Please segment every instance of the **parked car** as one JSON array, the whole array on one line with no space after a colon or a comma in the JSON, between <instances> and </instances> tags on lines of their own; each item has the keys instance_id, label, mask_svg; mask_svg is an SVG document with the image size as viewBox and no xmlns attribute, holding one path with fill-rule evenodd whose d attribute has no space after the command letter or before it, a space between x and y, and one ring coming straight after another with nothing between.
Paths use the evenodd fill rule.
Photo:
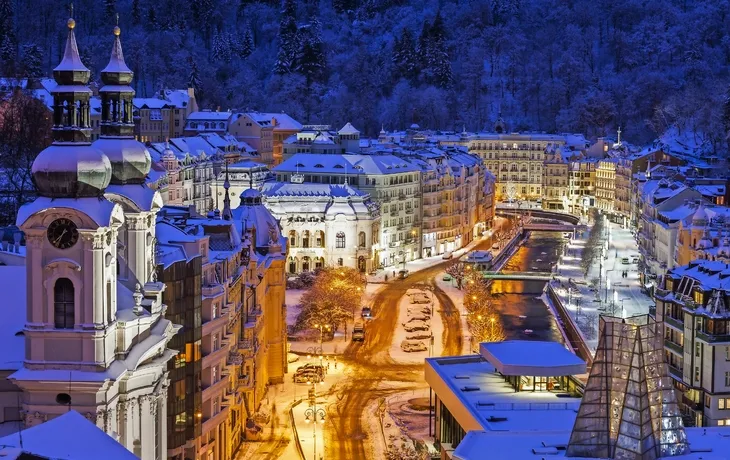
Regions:
<instances>
[{"instance_id":1,"label":"parked car","mask_svg":"<svg viewBox=\"0 0 730 460\"><path fill-rule=\"evenodd\" d=\"M359 323L356 323L353 328L352 341L355 341L364 342L365 332L363 324Z\"/></svg>"},{"instance_id":2,"label":"parked car","mask_svg":"<svg viewBox=\"0 0 730 460\"><path fill-rule=\"evenodd\" d=\"M638 264L640 259L638 255L632 255L631 258L631 262L634 264Z\"/></svg>"},{"instance_id":3,"label":"parked car","mask_svg":"<svg viewBox=\"0 0 730 460\"><path fill-rule=\"evenodd\" d=\"M428 332L418 331L420 332L415 332L411 334L409 334L406 338L409 340L419 340L430 339L432 333Z\"/></svg>"},{"instance_id":4,"label":"parked car","mask_svg":"<svg viewBox=\"0 0 730 460\"><path fill-rule=\"evenodd\" d=\"M372 317L371 308L369 307L363 307L362 310L361 315L363 319L371 319Z\"/></svg>"},{"instance_id":5,"label":"parked car","mask_svg":"<svg viewBox=\"0 0 730 460\"><path fill-rule=\"evenodd\" d=\"M414 304L425 304L430 303L430 299L429 298L425 293L419 292L418 293L412 294L411 297L411 303Z\"/></svg>"},{"instance_id":6,"label":"parked car","mask_svg":"<svg viewBox=\"0 0 730 460\"><path fill-rule=\"evenodd\" d=\"M447 281L447 282L452 280L452 277L450 275L446 274L445 274L442 279L443 281Z\"/></svg>"},{"instance_id":7,"label":"parked car","mask_svg":"<svg viewBox=\"0 0 730 460\"><path fill-rule=\"evenodd\" d=\"M404 279L408 277L409 275L409 271L404 269L405 270L400 270L398 273L398 279Z\"/></svg>"},{"instance_id":8,"label":"parked car","mask_svg":"<svg viewBox=\"0 0 730 460\"><path fill-rule=\"evenodd\" d=\"M324 376L326 372L324 366L318 364L310 363L309 363L304 365L297 368L297 372L306 372L313 371L322 376Z\"/></svg>"},{"instance_id":9,"label":"parked car","mask_svg":"<svg viewBox=\"0 0 730 460\"><path fill-rule=\"evenodd\" d=\"M629 258L627 257L625 257L621 259L621 263L624 265L628 265L630 262L629 263Z\"/></svg>"},{"instance_id":10,"label":"parked car","mask_svg":"<svg viewBox=\"0 0 730 460\"><path fill-rule=\"evenodd\" d=\"M293 379L294 382L297 383L320 382L324 380L324 376L325 374L323 366L312 364L308 364L299 367L294 374Z\"/></svg>"},{"instance_id":11,"label":"parked car","mask_svg":"<svg viewBox=\"0 0 730 460\"><path fill-rule=\"evenodd\" d=\"M447 260L452 258L453 256L453 252L451 251L447 251L443 253L442 258L442 259Z\"/></svg>"},{"instance_id":12,"label":"parked car","mask_svg":"<svg viewBox=\"0 0 730 460\"><path fill-rule=\"evenodd\" d=\"M414 315L421 314L428 316L432 315L431 314L431 310L430 307L421 305L417 306L412 306L408 307L408 315L410 316Z\"/></svg>"},{"instance_id":13,"label":"parked car","mask_svg":"<svg viewBox=\"0 0 730 460\"><path fill-rule=\"evenodd\" d=\"M413 315L409 315L409 317L407 321L402 324L405 325L414 322L414 321L425 322L430 320L430 317L426 315L420 314L415 314Z\"/></svg>"},{"instance_id":14,"label":"parked car","mask_svg":"<svg viewBox=\"0 0 730 460\"><path fill-rule=\"evenodd\" d=\"M492 250L497 250L499 249L499 245L498 243L494 243L492 246Z\"/></svg>"},{"instance_id":15,"label":"parked car","mask_svg":"<svg viewBox=\"0 0 730 460\"><path fill-rule=\"evenodd\" d=\"M426 331L430 330L430 328L428 324L423 321L412 321L405 324L404 328L407 332Z\"/></svg>"},{"instance_id":16,"label":"parked car","mask_svg":"<svg viewBox=\"0 0 730 460\"><path fill-rule=\"evenodd\" d=\"M408 352L418 352L427 351L427 347L422 341L412 340L404 340L401 344L401 350Z\"/></svg>"}]
</instances>

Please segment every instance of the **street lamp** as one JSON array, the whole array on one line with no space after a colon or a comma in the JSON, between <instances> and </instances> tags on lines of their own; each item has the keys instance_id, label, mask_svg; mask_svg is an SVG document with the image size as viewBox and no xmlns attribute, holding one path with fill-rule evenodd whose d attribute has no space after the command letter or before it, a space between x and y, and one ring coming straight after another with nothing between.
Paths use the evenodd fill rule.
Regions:
<instances>
[{"instance_id":1,"label":"street lamp","mask_svg":"<svg viewBox=\"0 0 730 460\"><path fill-rule=\"evenodd\" d=\"M608 273L614 271L614 269L609 269L611 270L606 270L605 274L606 278L606 285L604 298L604 302L607 302L607 293L610 288L610 278L608 277Z\"/></svg>"},{"instance_id":2,"label":"street lamp","mask_svg":"<svg viewBox=\"0 0 730 460\"><path fill-rule=\"evenodd\" d=\"M492 316L490 318L490 336L491 341L494 341L494 330L495 318L496 317Z\"/></svg>"},{"instance_id":3,"label":"street lamp","mask_svg":"<svg viewBox=\"0 0 730 460\"><path fill-rule=\"evenodd\" d=\"M317 407L315 388L313 387L309 389L309 399L310 407L306 409L304 413L305 417L305 423L309 424L311 421L313 426L313 440L314 458L318 460L317 454L316 431L317 423L323 424L325 422L326 414L325 409Z\"/></svg>"},{"instance_id":4,"label":"street lamp","mask_svg":"<svg viewBox=\"0 0 730 460\"><path fill-rule=\"evenodd\" d=\"M315 324L315 328L319 329L320 333L320 340L319 338L320 349L319 351L320 355L323 354L323 330L327 330L327 331L331 330L329 325L325 325Z\"/></svg>"}]
</instances>

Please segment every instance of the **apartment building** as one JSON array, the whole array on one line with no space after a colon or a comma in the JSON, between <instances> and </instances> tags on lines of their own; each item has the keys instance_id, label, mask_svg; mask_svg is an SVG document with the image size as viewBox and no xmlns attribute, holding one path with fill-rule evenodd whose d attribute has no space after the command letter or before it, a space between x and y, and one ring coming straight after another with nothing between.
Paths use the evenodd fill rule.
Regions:
<instances>
[{"instance_id":1,"label":"apartment building","mask_svg":"<svg viewBox=\"0 0 730 460\"><path fill-rule=\"evenodd\" d=\"M179 90L163 89L152 98L133 98L133 108L134 132L137 140L144 143L163 142L167 139L175 137L181 137L184 133L185 124L189 115L198 110L194 91L191 87L186 90Z\"/></svg>"},{"instance_id":2,"label":"apartment building","mask_svg":"<svg viewBox=\"0 0 730 460\"><path fill-rule=\"evenodd\" d=\"M227 199L221 216L204 217L187 207L166 206L159 214L156 233L161 276L168 285L170 301L177 304L172 307L190 329L180 341L179 353L171 366L170 419L170 436L174 441L168 452L168 458L202 458L214 460L234 459L243 439L257 439L266 417L258 412L268 384L282 383L286 367L286 344L284 298L284 264L287 242L281 235L272 216L264 207L259 193L251 191L240 208L232 212Z\"/></svg>"},{"instance_id":3,"label":"apartment building","mask_svg":"<svg viewBox=\"0 0 730 460\"><path fill-rule=\"evenodd\" d=\"M561 149L548 149L544 164L543 193L542 204L544 209L557 210L567 210L569 206L569 193L570 171L569 162L564 159L562 154Z\"/></svg>"},{"instance_id":4,"label":"apartment building","mask_svg":"<svg viewBox=\"0 0 730 460\"><path fill-rule=\"evenodd\" d=\"M360 132L352 125L349 122L338 131L333 130L330 125L306 125L302 127L302 130L286 139L283 145L283 160L287 160L293 155L301 153L341 154L348 153L360 153Z\"/></svg>"},{"instance_id":5,"label":"apartment building","mask_svg":"<svg viewBox=\"0 0 730 460\"><path fill-rule=\"evenodd\" d=\"M688 264L675 267L667 271L660 288L655 291L656 310L655 314L656 320L664 322L664 347L670 373L679 398L679 405L686 426L710 427L717 426L730 426L730 336L730 300L726 280L730 275L729 265L722 261L696 260Z\"/></svg>"},{"instance_id":6,"label":"apartment building","mask_svg":"<svg viewBox=\"0 0 730 460\"><path fill-rule=\"evenodd\" d=\"M609 215L614 213L615 205L616 173L616 161L611 158L598 160L598 163L595 174L595 183L596 207L604 213Z\"/></svg>"},{"instance_id":7,"label":"apartment building","mask_svg":"<svg viewBox=\"0 0 730 460\"><path fill-rule=\"evenodd\" d=\"M614 211L618 220L624 227L628 227L631 219L631 182L633 174L632 163L629 159L617 158L616 162Z\"/></svg>"},{"instance_id":8,"label":"apartment building","mask_svg":"<svg viewBox=\"0 0 730 460\"><path fill-rule=\"evenodd\" d=\"M185 124L183 134L186 136L193 136L206 133L215 133L222 136L228 132L229 126L239 115L229 111L225 112L207 110L203 110L190 113Z\"/></svg>"},{"instance_id":9,"label":"apartment building","mask_svg":"<svg viewBox=\"0 0 730 460\"><path fill-rule=\"evenodd\" d=\"M229 132L238 139L243 141L255 148L261 156L261 161L271 169L283 161L284 142L291 136L299 132L302 128L301 123L284 113L254 112L238 113L230 123Z\"/></svg>"},{"instance_id":10,"label":"apartment building","mask_svg":"<svg viewBox=\"0 0 730 460\"><path fill-rule=\"evenodd\" d=\"M677 230L676 247L674 254L674 260L677 265L685 265L696 260L722 261L730 264L730 208L714 205L706 201L699 199L684 205L690 207L693 212L688 213L687 217L679 221Z\"/></svg>"},{"instance_id":11,"label":"apartment building","mask_svg":"<svg viewBox=\"0 0 730 460\"><path fill-rule=\"evenodd\" d=\"M569 174L568 211L573 214L578 215L587 215L590 209L595 207L596 199L595 192L597 160L588 158L576 161L569 162Z\"/></svg>"}]
</instances>

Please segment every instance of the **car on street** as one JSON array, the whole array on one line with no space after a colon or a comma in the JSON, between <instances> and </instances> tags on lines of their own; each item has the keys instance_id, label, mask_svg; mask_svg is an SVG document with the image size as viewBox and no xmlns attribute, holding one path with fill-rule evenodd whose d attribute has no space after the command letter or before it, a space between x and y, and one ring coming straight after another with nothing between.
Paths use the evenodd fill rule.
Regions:
<instances>
[{"instance_id":1,"label":"car on street","mask_svg":"<svg viewBox=\"0 0 730 460\"><path fill-rule=\"evenodd\" d=\"M418 331L420 332L415 332L408 335L407 335L406 339L411 340L422 340L431 338L431 333L429 332Z\"/></svg>"},{"instance_id":2,"label":"car on street","mask_svg":"<svg viewBox=\"0 0 730 460\"><path fill-rule=\"evenodd\" d=\"M422 305L418 305L420 306L412 306L408 307L408 315L410 316L414 315L421 314L428 316L432 315L431 314L431 310L430 307Z\"/></svg>"},{"instance_id":3,"label":"car on street","mask_svg":"<svg viewBox=\"0 0 730 460\"><path fill-rule=\"evenodd\" d=\"M409 271L404 269L405 270L400 270L398 273L398 279L404 279L408 277L409 275Z\"/></svg>"},{"instance_id":4,"label":"car on street","mask_svg":"<svg viewBox=\"0 0 730 460\"><path fill-rule=\"evenodd\" d=\"M426 331L430 330L429 324L423 321L410 321L403 326L407 333L408 332Z\"/></svg>"},{"instance_id":5,"label":"car on street","mask_svg":"<svg viewBox=\"0 0 730 460\"><path fill-rule=\"evenodd\" d=\"M430 317L426 315L420 314L415 314L413 315L409 315L409 317L407 321L403 323L403 325L414 322L415 321L425 322L430 320Z\"/></svg>"},{"instance_id":6,"label":"car on street","mask_svg":"<svg viewBox=\"0 0 730 460\"><path fill-rule=\"evenodd\" d=\"M298 383L319 382L324 381L325 371L323 366L310 363L299 367L295 372L293 376L293 382Z\"/></svg>"},{"instance_id":7,"label":"car on street","mask_svg":"<svg viewBox=\"0 0 730 460\"><path fill-rule=\"evenodd\" d=\"M370 307L364 307L362 308L361 317L364 319L370 319L372 318L372 314L371 309Z\"/></svg>"},{"instance_id":8,"label":"car on street","mask_svg":"<svg viewBox=\"0 0 730 460\"><path fill-rule=\"evenodd\" d=\"M491 248L493 250L497 250L499 249L499 245L498 243L494 243Z\"/></svg>"},{"instance_id":9,"label":"car on street","mask_svg":"<svg viewBox=\"0 0 730 460\"><path fill-rule=\"evenodd\" d=\"M453 252L451 251L447 251L443 253L442 258L442 259L447 260L452 258L453 256Z\"/></svg>"},{"instance_id":10,"label":"car on street","mask_svg":"<svg viewBox=\"0 0 730 460\"><path fill-rule=\"evenodd\" d=\"M355 341L363 342L364 341L365 333L364 325L361 323L356 323L353 328L352 339L353 343Z\"/></svg>"},{"instance_id":11,"label":"car on street","mask_svg":"<svg viewBox=\"0 0 730 460\"><path fill-rule=\"evenodd\" d=\"M445 274L442 279L443 281L447 281L447 282L452 280L452 277L450 275L446 274Z\"/></svg>"},{"instance_id":12,"label":"car on street","mask_svg":"<svg viewBox=\"0 0 730 460\"><path fill-rule=\"evenodd\" d=\"M621 259L621 263L624 265L628 265L630 262L629 263L629 258L627 257L625 257Z\"/></svg>"},{"instance_id":13,"label":"car on street","mask_svg":"<svg viewBox=\"0 0 730 460\"><path fill-rule=\"evenodd\" d=\"M427 347L422 341L414 340L405 340L401 342L401 349L406 352L420 352L427 351Z\"/></svg>"},{"instance_id":14,"label":"car on street","mask_svg":"<svg viewBox=\"0 0 730 460\"><path fill-rule=\"evenodd\" d=\"M430 303L430 299L429 298L426 294L422 292L417 292L419 293L412 294L411 297L411 304L425 304Z\"/></svg>"},{"instance_id":15,"label":"car on street","mask_svg":"<svg viewBox=\"0 0 730 460\"><path fill-rule=\"evenodd\" d=\"M638 255L632 255L631 258L631 263L634 264L638 264L640 259Z\"/></svg>"}]
</instances>

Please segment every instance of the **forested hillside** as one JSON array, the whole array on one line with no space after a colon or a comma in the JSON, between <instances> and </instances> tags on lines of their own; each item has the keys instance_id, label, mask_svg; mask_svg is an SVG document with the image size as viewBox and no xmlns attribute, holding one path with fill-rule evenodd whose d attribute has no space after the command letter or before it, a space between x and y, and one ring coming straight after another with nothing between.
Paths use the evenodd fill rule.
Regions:
<instances>
[{"instance_id":1,"label":"forested hillside","mask_svg":"<svg viewBox=\"0 0 730 460\"><path fill-rule=\"evenodd\" d=\"M393 130L415 122L427 128L478 130L491 125L500 110L512 130L579 131L591 136L612 133L620 123L628 140L646 142L671 124L711 135L716 145L724 145L730 111L726 98L730 81L730 2L726 0L307 0L298 1L206 0L76 0L74 6L81 55L97 77L108 58L113 37L111 31L118 11L126 60L136 74L138 95L149 96L158 88L195 85L204 107L285 111L302 121L341 125L348 120L372 136L384 125ZM59 2L44 0L0 0L0 52L7 74L48 75L58 60L66 32L67 9Z\"/></svg>"}]
</instances>

